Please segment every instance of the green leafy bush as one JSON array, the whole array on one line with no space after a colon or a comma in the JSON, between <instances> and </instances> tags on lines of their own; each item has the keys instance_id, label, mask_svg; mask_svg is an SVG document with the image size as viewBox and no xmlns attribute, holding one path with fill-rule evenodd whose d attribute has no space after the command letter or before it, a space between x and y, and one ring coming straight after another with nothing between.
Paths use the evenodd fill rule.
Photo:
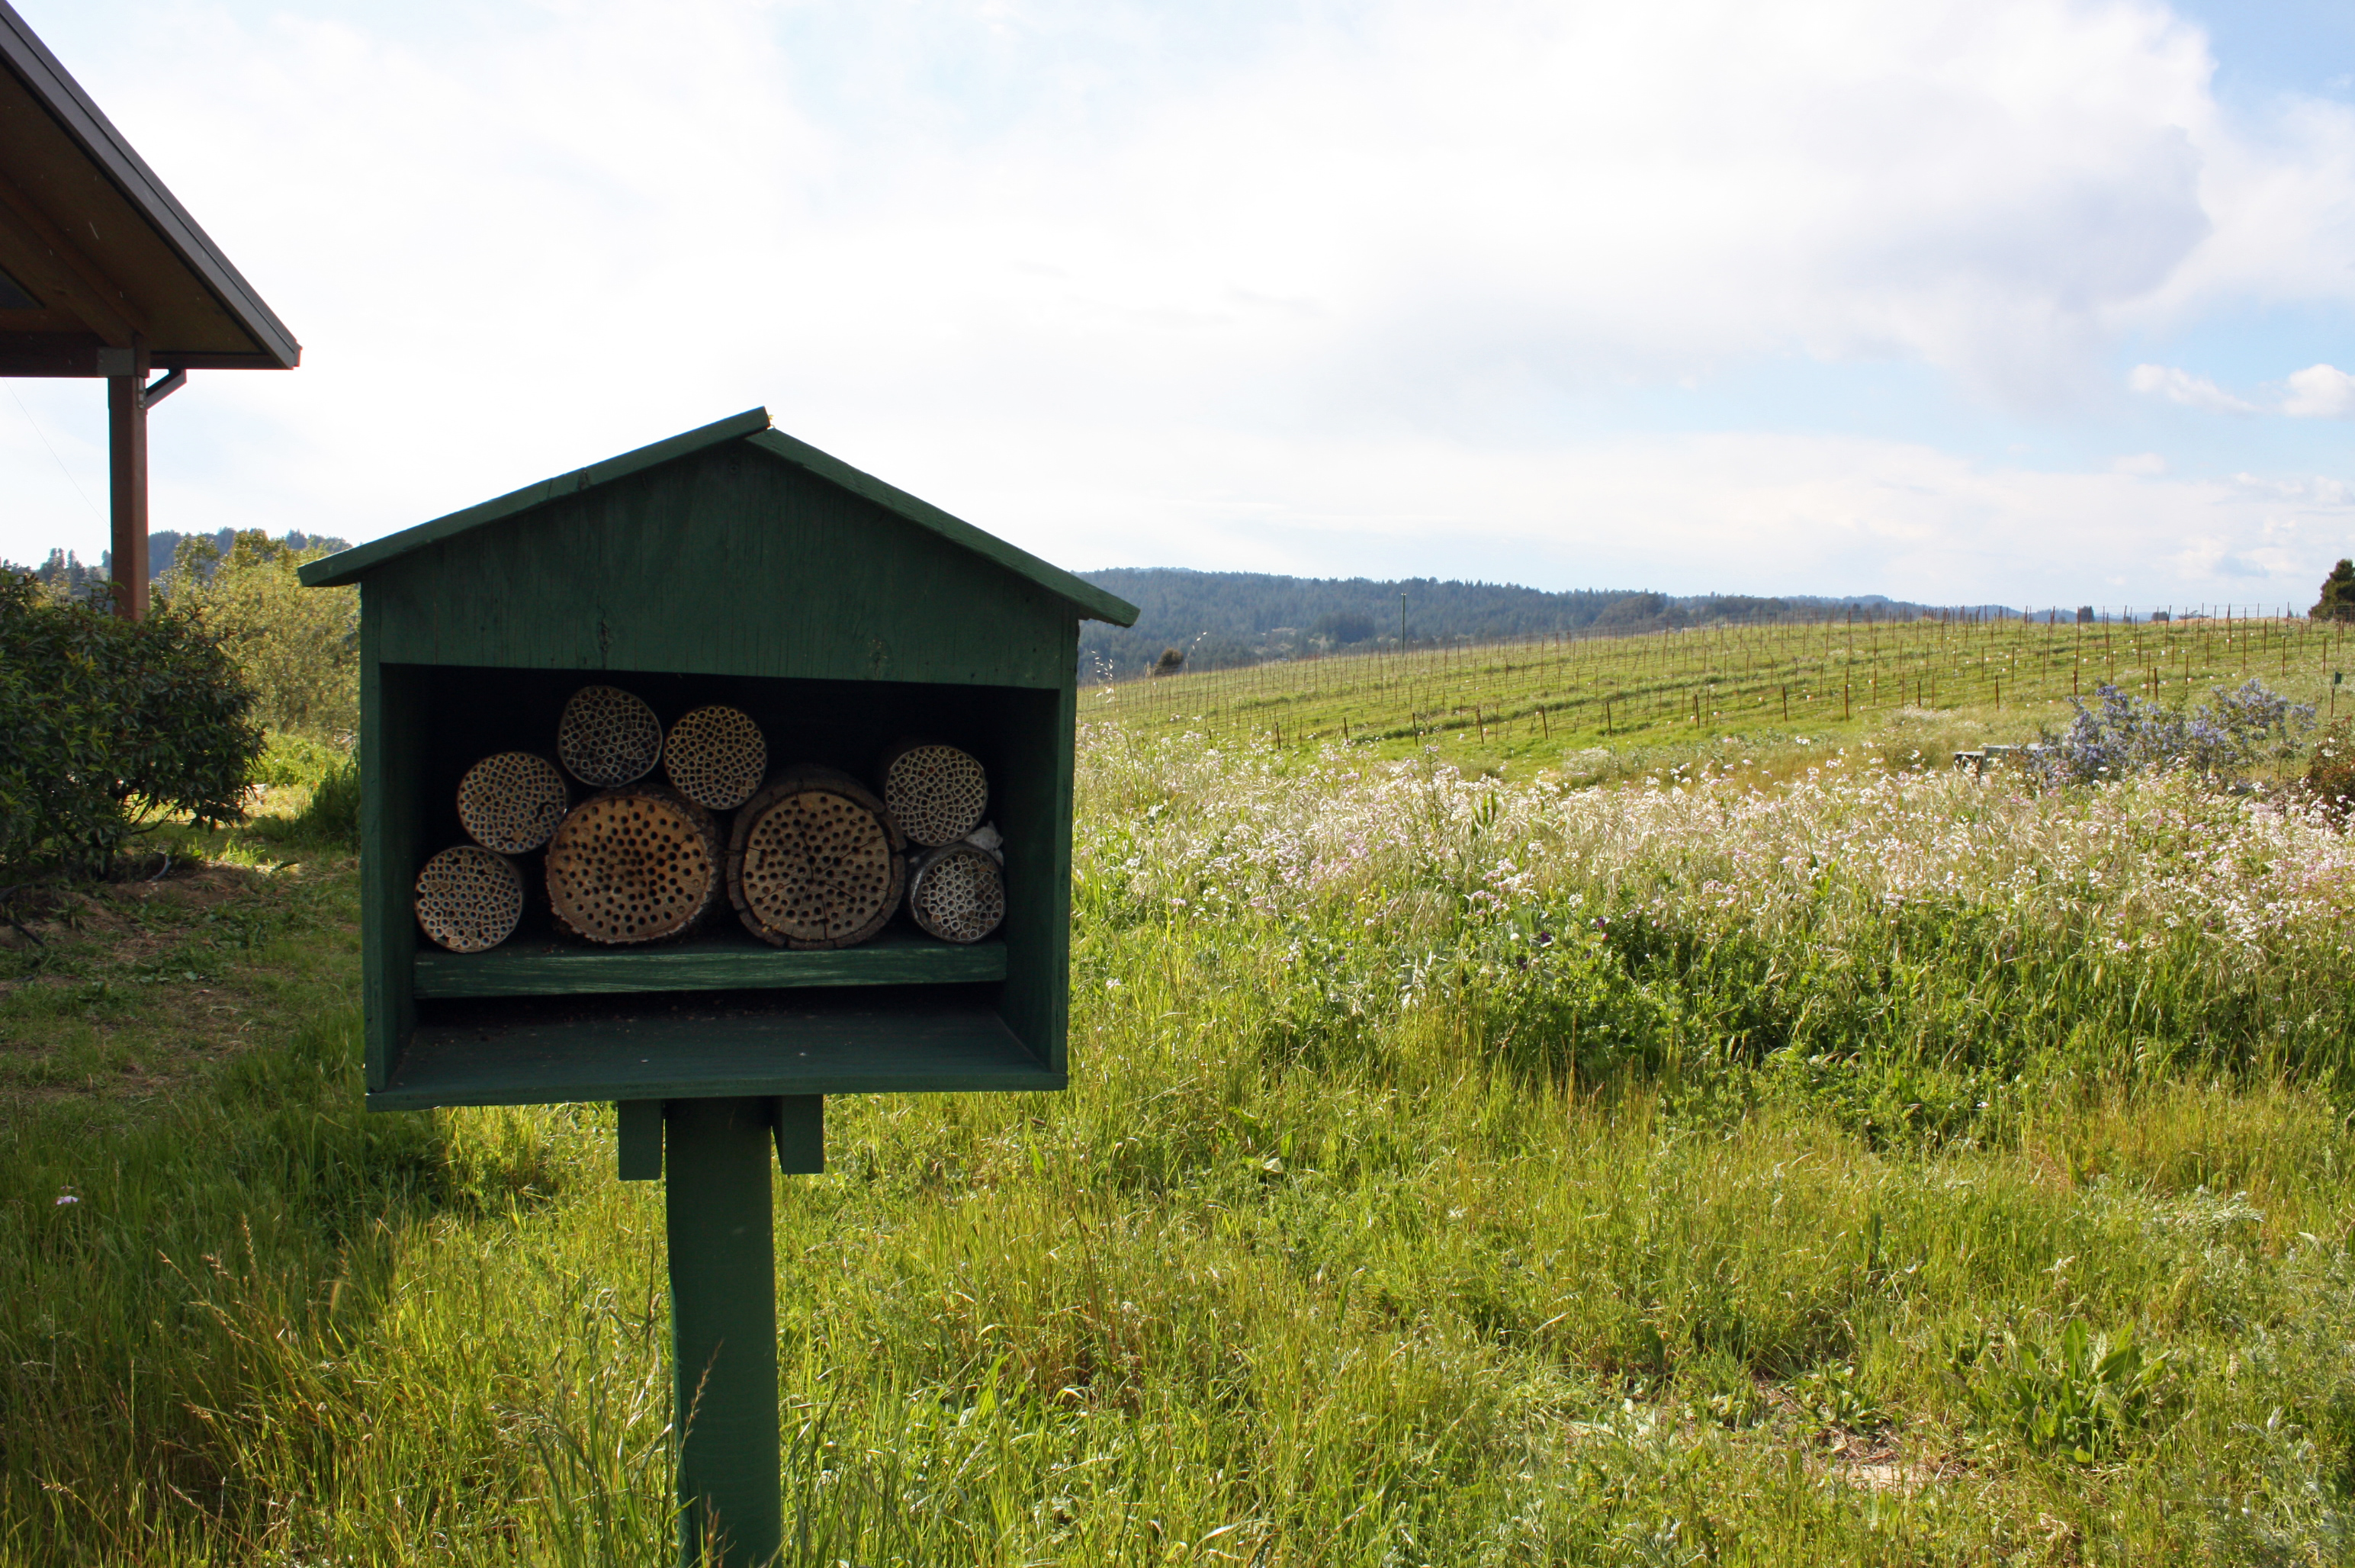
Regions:
<instances>
[{"instance_id":1,"label":"green leafy bush","mask_svg":"<svg viewBox=\"0 0 2355 1568\"><path fill-rule=\"evenodd\" d=\"M182 541L161 593L173 606L197 610L220 636L256 692L256 716L274 731L346 739L357 729L358 608L357 589L308 589L300 584L296 571L303 562L326 552L325 546L298 550L255 529L237 534L225 556L202 537Z\"/></svg>"},{"instance_id":2,"label":"green leafy bush","mask_svg":"<svg viewBox=\"0 0 2355 1568\"><path fill-rule=\"evenodd\" d=\"M1801 1374L1792 1384L1793 1395L1812 1422L1822 1427L1860 1431L1874 1430L1885 1423L1886 1413L1873 1399L1854 1362L1827 1363Z\"/></svg>"},{"instance_id":3,"label":"green leafy bush","mask_svg":"<svg viewBox=\"0 0 2355 1568\"><path fill-rule=\"evenodd\" d=\"M2355 620L2355 562L2342 558L2322 583L2319 598L2308 615L2314 619Z\"/></svg>"},{"instance_id":4,"label":"green leafy bush","mask_svg":"<svg viewBox=\"0 0 2355 1568\"><path fill-rule=\"evenodd\" d=\"M325 740L280 731L270 732L265 748L254 768L252 783L274 788L316 787L331 771L349 760L348 749Z\"/></svg>"},{"instance_id":5,"label":"green leafy bush","mask_svg":"<svg viewBox=\"0 0 2355 1568\"><path fill-rule=\"evenodd\" d=\"M144 622L124 621L94 603L54 603L29 575L0 573L0 865L16 868L58 864L80 872L101 872L150 816L181 812L208 824L236 819L264 737L252 718L254 696L213 631L187 609L165 606Z\"/></svg>"},{"instance_id":6,"label":"green leafy bush","mask_svg":"<svg viewBox=\"0 0 2355 1568\"><path fill-rule=\"evenodd\" d=\"M2309 793L2335 816L2344 816L2355 811L2355 725L2342 720L2329 728L2316 742L2306 781Z\"/></svg>"},{"instance_id":7,"label":"green leafy bush","mask_svg":"<svg viewBox=\"0 0 2355 1568\"><path fill-rule=\"evenodd\" d=\"M295 836L312 842L357 846L361 794L360 776L356 761L345 759L332 766L315 787L310 801L294 821Z\"/></svg>"},{"instance_id":8,"label":"green leafy bush","mask_svg":"<svg viewBox=\"0 0 2355 1568\"><path fill-rule=\"evenodd\" d=\"M2113 1337L2090 1333L2081 1320L2071 1320L2053 1345L2012 1334L1958 1357L1960 1362L1977 1362L1980 1374L1971 1384L1970 1403L1989 1427L2023 1440L2031 1449L2089 1464L2114 1455L2127 1436L2155 1424L2168 1407L2169 1357L2144 1351L2130 1327Z\"/></svg>"}]
</instances>

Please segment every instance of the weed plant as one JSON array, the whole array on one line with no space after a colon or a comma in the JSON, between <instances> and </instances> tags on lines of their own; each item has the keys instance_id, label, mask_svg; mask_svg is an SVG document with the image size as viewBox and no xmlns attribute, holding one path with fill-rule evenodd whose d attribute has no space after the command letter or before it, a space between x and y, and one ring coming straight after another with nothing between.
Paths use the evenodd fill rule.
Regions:
<instances>
[{"instance_id":1,"label":"weed plant","mask_svg":"<svg viewBox=\"0 0 2355 1568\"><path fill-rule=\"evenodd\" d=\"M791 1563L2314 1563L2355 1552L2355 1258L2349 1255L2350 849L2323 816L2161 776L2058 792L1891 766L1863 752L1760 759L1793 780L1773 789L1692 763L1612 790L1467 777L1443 764L1145 742L1108 731L1083 741L1074 892L1073 1090L1061 1096L881 1096L830 1105L826 1177L779 1179L778 1236ZM0 1141L0 1563L644 1563L665 1555L667 1406L659 1192L616 1182L604 1107L364 1115L348 966L299 992L251 1048L133 1115L26 1090ZM314 885L338 915L296 922L239 970L253 984L350 914L347 860ZM107 960L93 949L38 975L0 955L7 993L89 983Z\"/></svg>"}]
</instances>

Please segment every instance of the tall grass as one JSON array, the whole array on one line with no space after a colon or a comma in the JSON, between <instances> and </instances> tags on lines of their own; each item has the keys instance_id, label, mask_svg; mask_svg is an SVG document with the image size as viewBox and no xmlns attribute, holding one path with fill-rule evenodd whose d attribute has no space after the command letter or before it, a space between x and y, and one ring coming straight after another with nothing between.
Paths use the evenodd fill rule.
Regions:
<instances>
[{"instance_id":1,"label":"tall grass","mask_svg":"<svg viewBox=\"0 0 2355 1568\"><path fill-rule=\"evenodd\" d=\"M2047 797L1842 760L1782 794L1689 776L1596 793L1461 777L1443 767L1149 745L1100 732L1084 744L1071 1093L870 1098L829 1108L829 1176L778 1182L791 1563L1380 1563L2339 1561L2351 1549L2355 1169L2345 1128L2345 842L2313 819L2158 781ZM63 1104L27 1105L0 1134L0 1257L21 1261L0 1301L0 1563L648 1563L667 1537L659 1194L615 1183L602 1108L372 1117L357 1109L355 1019L340 1013L285 1031L182 1104L107 1137L76 1136Z\"/></svg>"}]
</instances>

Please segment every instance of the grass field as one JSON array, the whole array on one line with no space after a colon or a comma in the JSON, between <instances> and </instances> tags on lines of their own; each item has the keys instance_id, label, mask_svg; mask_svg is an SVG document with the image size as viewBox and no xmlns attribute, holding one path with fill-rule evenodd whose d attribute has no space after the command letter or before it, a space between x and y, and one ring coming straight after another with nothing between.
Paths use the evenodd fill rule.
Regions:
<instances>
[{"instance_id":1,"label":"grass field","mask_svg":"<svg viewBox=\"0 0 2355 1568\"><path fill-rule=\"evenodd\" d=\"M1810 624L1723 625L1620 637L1553 638L1473 646L1379 651L1099 685L1085 704L1092 712L1148 731L1298 746L1346 741L1392 758L1440 742L1450 760L1488 765L1518 760L1550 764L1569 750L1689 745L1730 735L1769 746L1798 738L1845 740L1881 731L1894 714L1943 732L2021 738L2066 722L2072 696L2090 700L2104 683L2174 706L2253 677L2335 718L2341 705L2332 681L2349 659L2345 624L2280 616L2081 624L2020 620L1830 620Z\"/></svg>"},{"instance_id":2,"label":"grass field","mask_svg":"<svg viewBox=\"0 0 2355 1568\"><path fill-rule=\"evenodd\" d=\"M1459 741L1385 762L1366 748L1221 743L1097 724L1083 738L1075 883L1073 1089L1063 1096L872 1098L829 1108L829 1175L776 1186L794 1563L2325 1563L2355 1552L2354 849L2326 819L2169 779L2044 794L1906 764L1928 720L1876 709L1806 748L1755 728L1723 759L1624 736L1625 785L1580 788L1561 769L1458 767ZM667 1394L659 1193L616 1182L608 1107L369 1116L359 1107L352 862L265 829L176 840L186 874L77 893L0 958L0 1563L647 1563L665 1560Z\"/></svg>"}]
</instances>

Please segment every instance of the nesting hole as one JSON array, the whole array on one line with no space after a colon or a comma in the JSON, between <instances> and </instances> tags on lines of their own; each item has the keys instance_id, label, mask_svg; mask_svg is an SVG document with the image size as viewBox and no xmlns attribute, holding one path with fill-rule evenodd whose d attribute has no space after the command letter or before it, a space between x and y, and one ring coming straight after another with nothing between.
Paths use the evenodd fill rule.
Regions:
<instances>
[{"instance_id":1,"label":"nesting hole","mask_svg":"<svg viewBox=\"0 0 2355 1568\"><path fill-rule=\"evenodd\" d=\"M613 687L598 685L582 688L567 702L559 725L558 750L564 766L583 782L601 788L619 787L643 779L659 763L663 741L662 725L651 707L634 695Z\"/></svg>"},{"instance_id":2,"label":"nesting hole","mask_svg":"<svg viewBox=\"0 0 2355 1568\"><path fill-rule=\"evenodd\" d=\"M474 844L445 848L428 860L415 883L413 910L422 930L437 944L454 953L474 953L494 948L511 935L523 912L524 889L520 873L506 857Z\"/></svg>"},{"instance_id":3,"label":"nesting hole","mask_svg":"<svg viewBox=\"0 0 2355 1568\"><path fill-rule=\"evenodd\" d=\"M987 775L979 762L961 749L944 743L911 746L893 758L885 770L884 802L894 821L911 842L930 847L950 844L972 833L982 821L988 804Z\"/></svg>"},{"instance_id":4,"label":"nesting hole","mask_svg":"<svg viewBox=\"0 0 2355 1568\"><path fill-rule=\"evenodd\" d=\"M462 825L476 844L503 854L523 854L541 848L553 834L570 804L569 791L559 769L546 758L526 752L507 752L485 757L469 768L460 783L457 804Z\"/></svg>"}]
</instances>

